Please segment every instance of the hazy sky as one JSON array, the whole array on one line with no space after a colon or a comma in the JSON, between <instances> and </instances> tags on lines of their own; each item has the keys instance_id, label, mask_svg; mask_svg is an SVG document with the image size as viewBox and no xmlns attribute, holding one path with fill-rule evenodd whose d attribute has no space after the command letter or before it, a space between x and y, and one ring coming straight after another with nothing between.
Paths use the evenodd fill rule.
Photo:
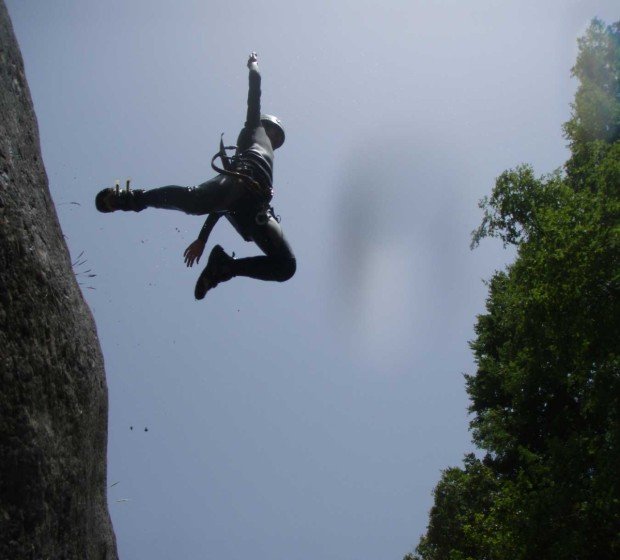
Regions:
<instances>
[{"instance_id":1,"label":"hazy sky","mask_svg":"<svg viewBox=\"0 0 620 560\"><path fill-rule=\"evenodd\" d=\"M80 0L6 0L25 60L51 190L72 255L87 260L75 268L96 321L105 359L110 399L109 442L109 504L122 560L217 559L373 560L398 559L414 547L426 525L434 487L442 469L458 464L471 448L463 374L475 371L469 347L476 315L484 311L484 280L512 257L496 241L469 251L470 234L482 217L477 205L503 170L529 161L540 175L561 166L567 156L561 125L568 119L575 83L570 77L578 38L594 15L610 23L618 18L617 0L334 1ZM263 109L283 118L288 141L276 155L274 204L299 261L297 275L284 285L236 278L195 303L192 289L201 268L185 269L182 253L201 228L202 218L169 211L103 215L94 210L94 193L130 176L135 187L198 184L212 175L209 163L223 131L231 144L244 121L247 90L247 54L257 50L263 77ZM258 253L222 221L210 239L241 256Z\"/></svg>"}]
</instances>

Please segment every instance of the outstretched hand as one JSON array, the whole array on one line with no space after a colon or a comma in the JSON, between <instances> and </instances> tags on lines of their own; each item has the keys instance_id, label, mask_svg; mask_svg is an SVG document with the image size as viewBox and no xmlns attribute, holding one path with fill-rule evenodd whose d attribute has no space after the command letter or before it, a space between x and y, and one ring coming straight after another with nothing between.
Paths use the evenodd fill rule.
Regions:
<instances>
[{"instance_id":1,"label":"outstretched hand","mask_svg":"<svg viewBox=\"0 0 620 560\"><path fill-rule=\"evenodd\" d=\"M199 239L197 239L188 246L184 252L184 260L187 267L193 267L194 262L198 263L203 252L205 247L205 242Z\"/></svg>"},{"instance_id":2,"label":"outstretched hand","mask_svg":"<svg viewBox=\"0 0 620 560\"><path fill-rule=\"evenodd\" d=\"M249 56L247 64L248 68L250 68L252 64L257 63L258 60L256 52L252 52Z\"/></svg>"}]
</instances>

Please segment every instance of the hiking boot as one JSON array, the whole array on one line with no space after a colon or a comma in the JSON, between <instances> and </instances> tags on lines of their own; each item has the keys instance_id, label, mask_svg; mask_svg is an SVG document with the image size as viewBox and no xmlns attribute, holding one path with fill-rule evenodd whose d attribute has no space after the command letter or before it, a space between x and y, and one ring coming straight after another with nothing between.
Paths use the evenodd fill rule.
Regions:
<instances>
[{"instance_id":1,"label":"hiking boot","mask_svg":"<svg viewBox=\"0 0 620 560\"><path fill-rule=\"evenodd\" d=\"M118 210L127 211L132 211L139 212L147 207L143 200L143 190L120 190L117 188L105 188L96 195L95 204L98 211L105 213L113 212Z\"/></svg>"},{"instance_id":2,"label":"hiking boot","mask_svg":"<svg viewBox=\"0 0 620 560\"><path fill-rule=\"evenodd\" d=\"M204 298L207 292L211 289L217 286L221 282L229 281L233 276L233 268L232 264L235 258L229 256L220 245L216 245L211 252L207 264L198 279L195 288L195 296L196 300L200 300Z\"/></svg>"}]
</instances>

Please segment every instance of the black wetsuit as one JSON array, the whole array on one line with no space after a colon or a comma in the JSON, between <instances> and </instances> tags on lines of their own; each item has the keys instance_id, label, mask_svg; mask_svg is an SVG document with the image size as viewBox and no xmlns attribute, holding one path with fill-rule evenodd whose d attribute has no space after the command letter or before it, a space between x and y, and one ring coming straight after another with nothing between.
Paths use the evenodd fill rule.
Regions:
<instances>
[{"instance_id":1,"label":"black wetsuit","mask_svg":"<svg viewBox=\"0 0 620 560\"><path fill-rule=\"evenodd\" d=\"M235 259L233 263L233 276L246 276L263 280L284 281L292 277L296 269L295 257L278 222L269 214L265 214L265 205L248 186L247 182L226 174L221 174L195 187L185 187L172 185L144 191L140 198L146 207L180 210L191 215L210 215L199 237L204 241L218 218L222 215L226 216L243 238L256 243L266 256ZM250 65L247 119L238 137L236 154L232 159L234 170L252 178L267 192L272 188L274 154L271 142L261 122L260 98L261 94L261 77L256 64Z\"/></svg>"}]
</instances>

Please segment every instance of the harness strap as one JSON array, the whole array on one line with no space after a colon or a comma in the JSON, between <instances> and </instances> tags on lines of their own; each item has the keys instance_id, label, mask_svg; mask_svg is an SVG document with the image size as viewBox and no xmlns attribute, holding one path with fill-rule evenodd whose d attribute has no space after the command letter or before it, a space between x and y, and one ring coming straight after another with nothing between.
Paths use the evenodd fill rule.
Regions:
<instances>
[{"instance_id":1,"label":"harness strap","mask_svg":"<svg viewBox=\"0 0 620 560\"><path fill-rule=\"evenodd\" d=\"M267 205L273 196L273 188L264 188L261 184L248 174L233 170L236 156L231 158L227 155L226 150L236 150L238 146L224 146L222 133L220 140L220 147L218 152L212 157L211 164L212 168L218 173L236 178L242 181L243 183L254 196L258 197L263 204ZM216 158L220 158L223 168L218 167L215 163Z\"/></svg>"}]
</instances>

